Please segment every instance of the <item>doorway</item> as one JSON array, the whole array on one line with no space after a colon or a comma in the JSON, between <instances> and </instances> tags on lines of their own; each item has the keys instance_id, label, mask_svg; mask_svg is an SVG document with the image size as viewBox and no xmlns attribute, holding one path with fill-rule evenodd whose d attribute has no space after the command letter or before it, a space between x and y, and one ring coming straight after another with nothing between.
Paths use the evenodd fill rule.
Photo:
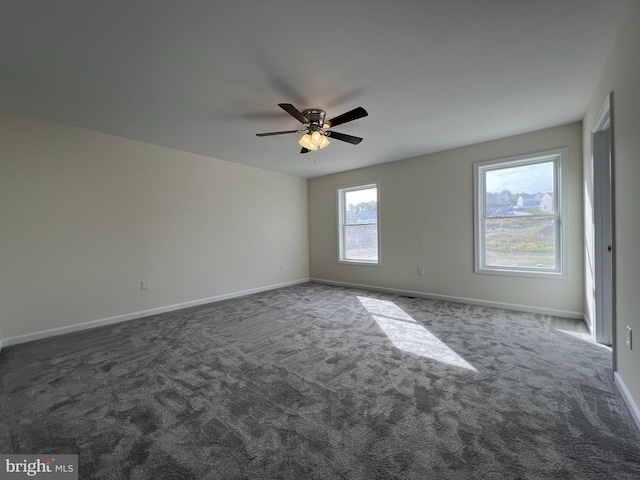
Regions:
<instances>
[{"instance_id":1,"label":"doorway","mask_svg":"<svg viewBox=\"0 0 640 480\"><path fill-rule=\"evenodd\" d=\"M592 154L594 226L594 271L595 305L594 333L595 341L613 347L615 324L614 320L615 310L614 259L615 252L614 248L613 167L614 154L613 129L613 93L609 93L592 130Z\"/></svg>"}]
</instances>

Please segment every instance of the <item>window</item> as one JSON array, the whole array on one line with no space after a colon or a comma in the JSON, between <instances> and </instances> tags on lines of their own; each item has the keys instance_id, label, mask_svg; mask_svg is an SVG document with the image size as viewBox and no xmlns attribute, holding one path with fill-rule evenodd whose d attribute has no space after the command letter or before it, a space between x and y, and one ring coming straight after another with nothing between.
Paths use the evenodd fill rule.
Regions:
<instances>
[{"instance_id":1,"label":"window","mask_svg":"<svg viewBox=\"0 0 640 480\"><path fill-rule=\"evenodd\" d=\"M342 263L353 263L379 265L378 190L378 182L338 189L339 253L338 261Z\"/></svg>"},{"instance_id":2,"label":"window","mask_svg":"<svg viewBox=\"0 0 640 480\"><path fill-rule=\"evenodd\" d=\"M475 271L479 273L557 277L566 276L566 269L563 243L565 236L563 222L561 168L567 153L567 149L545 152L493 161L476 163L474 167L476 194L475 235Z\"/></svg>"}]
</instances>

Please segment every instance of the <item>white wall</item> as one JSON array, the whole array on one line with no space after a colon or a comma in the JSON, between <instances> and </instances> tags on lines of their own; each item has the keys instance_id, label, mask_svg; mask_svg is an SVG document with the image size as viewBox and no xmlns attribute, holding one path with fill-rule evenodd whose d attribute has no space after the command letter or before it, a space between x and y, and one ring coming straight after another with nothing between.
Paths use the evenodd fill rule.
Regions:
<instances>
[{"instance_id":1,"label":"white wall","mask_svg":"<svg viewBox=\"0 0 640 480\"><path fill-rule=\"evenodd\" d=\"M640 423L637 408L640 403L640 208L640 57L640 2L636 2L629 14L616 42L602 76L589 105L584 121L584 139L585 214L587 242L592 242L593 225L590 213L592 209L591 132L602 104L611 90L615 93L613 106L615 165L614 180L615 186L615 272L616 295L615 301L616 317L616 333L614 354L617 367L617 374L626 387L635 404L636 421ZM632 351L627 348L625 342L625 330L627 325L631 326L636 337L636 343ZM587 282L587 300L593 293Z\"/></svg>"},{"instance_id":2,"label":"white wall","mask_svg":"<svg viewBox=\"0 0 640 480\"><path fill-rule=\"evenodd\" d=\"M583 311L582 184L582 158L581 123L574 124L381 165L313 179L309 183L310 259L311 277L316 279L412 291L460 298L502 303L553 310L573 316L581 316ZM564 172L568 178L567 196L569 212L569 254L568 280L478 274L474 273L473 244L473 162L553 149L569 147L568 167ZM381 267L337 264L336 188L360 182L380 179ZM425 267L425 277L417 277L417 267Z\"/></svg>"},{"instance_id":3,"label":"white wall","mask_svg":"<svg viewBox=\"0 0 640 480\"><path fill-rule=\"evenodd\" d=\"M7 344L24 335L208 298L308 279L307 184L306 180L23 116L0 111L0 334ZM149 291L140 291L140 280L150 281Z\"/></svg>"}]
</instances>

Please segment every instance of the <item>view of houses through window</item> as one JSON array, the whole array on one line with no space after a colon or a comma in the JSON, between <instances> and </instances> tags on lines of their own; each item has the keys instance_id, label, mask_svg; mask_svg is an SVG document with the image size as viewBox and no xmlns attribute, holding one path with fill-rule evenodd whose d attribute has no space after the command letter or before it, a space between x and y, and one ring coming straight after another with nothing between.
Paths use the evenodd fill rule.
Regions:
<instances>
[{"instance_id":1,"label":"view of houses through window","mask_svg":"<svg viewBox=\"0 0 640 480\"><path fill-rule=\"evenodd\" d=\"M561 239L558 184L560 153L553 154L486 163L476 166L477 186L479 190L478 227L476 234L478 249L477 256L479 261L476 266L477 270L496 270L561 273L560 243Z\"/></svg>"}]
</instances>

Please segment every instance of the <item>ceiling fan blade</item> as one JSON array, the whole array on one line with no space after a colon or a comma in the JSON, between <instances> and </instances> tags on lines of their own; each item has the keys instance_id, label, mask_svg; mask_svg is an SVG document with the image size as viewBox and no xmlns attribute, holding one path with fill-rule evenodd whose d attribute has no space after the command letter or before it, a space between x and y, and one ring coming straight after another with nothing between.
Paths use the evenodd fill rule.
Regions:
<instances>
[{"instance_id":1,"label":"ceiling fan blade","mask_svg":"<svg viewBox=\"0 0 640 480\"><path fill-rule=\"evenodd\" d=\"M278 105L288 113L295 118L301 123L306 124L310 123L308 119L293 105L288 103L279 103Z\"/></svg>"},{"instance_id":2,"label":"ceiling fan blade","mask_svg":"<svg viewBox=\"0 0 640 480\"><path fill-rule=\"evenodd\" d=\"M300 152L300 154L304 154L309 152L310 150L306 148L303 147Z\"/></svg>"},{"instance_id":3,"label":"ceiling fan blade","mask_svg":"<svg viewBox=\"0 0 640 480\"><path fill-rule=\"evenodd\" d=\"M368 112L362 107L357 107L357 108L338 116L331 119L325 122L329 128L352 121L361 118L368 116Z\"/></svg>"},{"instance_id":4,"label":"ceiling fan blade","mask_svg":"<svg viewBox=\"0 0 640 480\"><path fill-rule=\"evenodd\" d=\"M295 133L300 133L304 131L305 130L290 130L286 131L279 131L273 132L259 133L255 135L261 137L268 136Z\"/></svg>"},{"instance_id":5,"label":"ceiling fan blade","mask_svg":"<svg viewBox=\"0 0 640 480\"><path fill-rule=\"evenodd\" d=\"M359 144L363 140L362 138L346 134L333 131L326 131L326 135L333 139L335 139L349 143L355 145Z\"/></svg>"}]
</instances>

